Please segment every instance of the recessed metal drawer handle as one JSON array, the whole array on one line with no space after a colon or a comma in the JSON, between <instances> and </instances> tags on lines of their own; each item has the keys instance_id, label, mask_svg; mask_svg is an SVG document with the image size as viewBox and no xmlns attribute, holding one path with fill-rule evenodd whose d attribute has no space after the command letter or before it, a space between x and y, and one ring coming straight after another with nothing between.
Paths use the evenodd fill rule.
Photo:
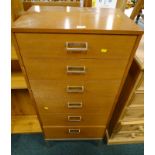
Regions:
<instances>
[{"instance_id":1,"label":"recessed metal drawer handle","mask_svg":"<svg viewBox=\"0 0 155 155\"><path fill-rule=\"evenodd\" d=\"M67 73L72 74L85 74L86 70L85 71L85 66L67 66Z\"/></svg>"},{"instance_id":2,"label":"recessed metal drawer handle","mask_svg":"<svg viewBox=\"0 0 155 155\"><path fill-rule=\"evenodd\" d=\"M84 86L67 86L67 92L70 93L83 93L84 91Z\"/></svg>"},{"instance_id":3,"label":"recessed metal drawer handle","mask_svg":"<svg viewBox=\"0 0 155 155\"><path fill-rule=\"evenodd\" d=\"M88 43L86 42L66 42L66 50L70 52L84 52L88 50Z\"/></svg>"},{"instance_id":4,"label":"recessed metal drawer handle","mask_svg":"<svg viewBox=\"0 0 155 155\"><path fill-rule=\"evenodd\" d=\"M68 102L68 108L73 109L83 108L82 107L82 102Z\"/></svg>"},{"instance_id":5,"label":"recessed metal drawer handle","mask_svg":"<svg viewBox=\"0 0 155 155\"><path fill-rule=\"evenodd\" d=\"M79 134L80 133L80 129L69 129L68 132L70 134Z\"/></svg>"},{"instance_id":6,"label":"recessed metal drawer handle","mask_svg":"<svg viewBox=\"0 0 155 155\"><path fill-rule=\"evenodd\" d=\"M74 122L78 122L81 121L81 116L68 116L68 121Z\"/></svg>"}]
</instances>

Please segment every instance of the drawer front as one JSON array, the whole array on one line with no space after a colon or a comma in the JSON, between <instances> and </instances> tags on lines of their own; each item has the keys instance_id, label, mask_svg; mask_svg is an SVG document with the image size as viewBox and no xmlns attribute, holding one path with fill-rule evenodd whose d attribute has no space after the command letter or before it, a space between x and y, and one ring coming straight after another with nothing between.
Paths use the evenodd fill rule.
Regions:
<instances>
[{"instance_id":1,"label":"drawer front","mask_svg":"<svg viewBox=\"0 0 155 155\"><path fill-rule=\"evenodd\" d=\"M73 79L92 80L97 80L114 79L118 79L122 78L124 71L128 61L126 60L105 60L97 59L99 60L93 59L24 59L25 67L26 67L28 76L30 80L51 80L55 79L59 80L64 79L62 80L69 79Z\"/></svg>"},{"instance_id":2,"label":"drawer front","mask_svg":"<svg viewBox=\"0 0 155 155\"><path fill-rule=\"evenodd\" d=\"M67 114L40 114L40 117L43 125L46 126L84 126L82 125L87 126L98 126L96 125L101 126L106 125L108 117L106 117L106 116L108 112L105 111L103 114L94 114L96 115L90 114L71 114L73 113Z\"/></svg>"},{"instance_id":3,"label":"drawer front","mask_svg":"<svg viewBox=\"0 0 155 155\"><path fill-rule=\"evenodd\" d=\"M78 80L66 81L60 80L62 81L52 80L48 80L44 81L40 80L30 80L31 87L35 98L38 97L42 97L46 98L59 100L61 101L60 96L63 100L63 98L67 98L70 102L70 99L75 99L80 97L80 99L90 98L95 101L97 99L95 98L104 99L104 97L111 97L114 99L117 93L120 82L119 80L111 80L93 81L84 81Z\"/></svg>"},{"instance_id":4,"label":"drawer front","mask_svg":"<svg viewBox=\"0 0 155 155\"><path fill-rule=\"evenodd\" d=\"M65 127L49 127L43 126L44 133L45 135L45 139L74 139L78 138L82 139L81 138L85 139L94 138L100 138L102 139L104 137L105 133L105 129L104 125L103 127L84 127L80 126L74 127L75 126Z\"/></svg>"},{"instance_id":5,"label":"drawer front","mask_svg":"<svg viewBox=\"0 0 155 155\"><path fill-rule=\"evenodd\" d=\"M137 120L143 120L144 118L144 107L142 106L140 107L134 107L130 108L132 107L127 108L124 114L123 119L124 121Z\"/></svg>"},{"instance_id":6,"label":"drawer front","mask_svg":"<svg viewBox=\"0 0 155 155\"><path fill-rule=\"evenodd\" d=\"M137 106L142 105L143 107L144 103L144 94L142 93L135 93L132 98L130 104L129 102L129 106L133 107L131 106Z\"/></svg>"},{"instance_id":7,"label":"drawer front","mask_svg":"<svg viewBox=\"0 0 155 155\"><path fill-rule=\"evenodd\" d=\"M25 58L25 57L38 58L46 58L55 57L61 58L59 57L78 58L94 58L111 59L115 58L124 59L128 59L133 48L135 42L137 38L136 36L124 35L97 35L75 34L49 34L21 33L17 33L16 36L22 57Z\"/></svg>"},{"instance_id":8,"label":"drawer front","mask_svg":"<svg viewBox=\"0 0 155 155\"><path fill-rule=\"evenodd\" d=\"M115 100L111 97L96 97L95 99L95 96L90 97L89 95L82 96L71 96L67 98L68 97L63 96L58 99L56 99L49 95L47 98L43 97L35 97L35 100L37 104L38 109L40 113L90 113L94 114L99 113L103 113L106 111L110 111L112 106L113 100Z\"/></svg>"}]
</instances>

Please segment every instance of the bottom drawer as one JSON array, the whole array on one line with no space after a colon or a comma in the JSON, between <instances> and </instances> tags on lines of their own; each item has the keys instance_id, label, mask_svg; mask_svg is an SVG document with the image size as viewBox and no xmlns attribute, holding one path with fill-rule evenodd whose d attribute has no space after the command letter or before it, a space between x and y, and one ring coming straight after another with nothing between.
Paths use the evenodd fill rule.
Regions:
<instances>
[{"instance_id":1,"label":"bottom drawer","mask_svg":"<svg viewBox=\"0 0 155 155\"><path fill-rule=\"evenodd\" d=\"M84 127L80 126L72 127L74 126L66 127L51 127L43 126L44 133L45 137L45 139L53 139L57 140L62 139L102 139L104 137L105 133L105 128L104 126L100 127Z\"/></svg>"}]
</instances>

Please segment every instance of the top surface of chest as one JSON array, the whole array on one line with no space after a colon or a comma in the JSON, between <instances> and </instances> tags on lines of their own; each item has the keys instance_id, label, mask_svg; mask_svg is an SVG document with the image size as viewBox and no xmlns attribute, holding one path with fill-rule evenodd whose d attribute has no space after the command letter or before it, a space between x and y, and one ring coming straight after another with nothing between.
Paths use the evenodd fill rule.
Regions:
<instances>
[{"instance_id":1,"label":"top surface of chest","mask_svg":"<svg viewBox=\"0 0 155 155\"><path fill-rule=\"evenodd\" d=\"M70 7L64 7L38 6L33 6L19 18L15 21L12 28L13 32L39 32L66 33L86 33L107 34L142 34L143 30L141 29L131 20L119 10L117 9L90 8Z\"/></svg>"}]
</instances>

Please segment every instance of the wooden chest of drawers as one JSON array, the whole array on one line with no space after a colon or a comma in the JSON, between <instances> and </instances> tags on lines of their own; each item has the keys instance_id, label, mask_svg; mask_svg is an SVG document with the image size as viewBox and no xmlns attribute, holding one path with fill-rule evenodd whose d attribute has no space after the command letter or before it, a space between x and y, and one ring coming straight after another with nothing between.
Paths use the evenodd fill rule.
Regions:
<instances>
[{"instance_id":1,"label":"wooden chest of drawers","mask_svg":"<svg viewBox=\"0 0 155 155\"><path fill-rule=\"evenodd\" d=\"M131 21L123 14L119 10L107 9L60 7L39 7L39 12L34 5L26 14L25 14L18 19L14 24L12 29L14 34L14 38L18 52L22 68L25 73L30 92L34 99L44 134L46 139L86 139L103 138L112 113L119 95L127 73L132 61L134 53L137 47L143 31Z\"/></svg>"}]
</instances>

